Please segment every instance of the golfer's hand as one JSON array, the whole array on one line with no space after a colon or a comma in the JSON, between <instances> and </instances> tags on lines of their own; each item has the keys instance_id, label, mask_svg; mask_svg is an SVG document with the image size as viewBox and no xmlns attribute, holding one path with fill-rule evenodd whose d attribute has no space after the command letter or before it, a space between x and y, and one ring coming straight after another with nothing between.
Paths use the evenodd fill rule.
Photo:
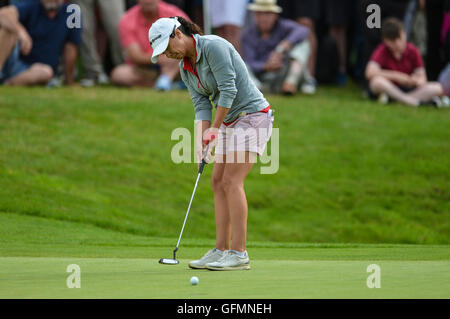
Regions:
<instances>
[{"instance_id":1,"label":"golfer's hand","mask_svg":"<svg viewBox=\"0 0 450 319\"><path fill-rule=\"evenodd\" d=\"M216 143L216 139L218 135L218 129L213 127L206 129L204 133L203 134L203 138L202 143L203 141L203 147L204 147L209 144L213 144L209 147L211 148L214 147Z\"/></svg>"},{"instance_id":2,"label":"golfer's hand","mask_svg":"<svg viewBox=\"0 0 450 319\"><path fill-rule=\"evenodd\" d=\"M207 150L206 156L205 159L206 163L210 163L211 162L212 152L213 148L211 143L208 148L208 145L205 146L202 151L197 152L198 162L198 169L199 169L206 151Z\"/></svg>"},{"instance_id":3,"label":"golfer's hand","mask_svg":"<svg viewBox=\"0 0 450 319\"><path fill-rule=\"evenodd\" d=\"M209 163L211 159L211 155L214 148L217 142L218 130L219 129L215 128L211 127L211 128L206 129L203 135L202 144L202 150L200 162L205 154L206 149L208 149L208 151L206 154L205 160L208 164Z\"/></svg>"}]
</instances>

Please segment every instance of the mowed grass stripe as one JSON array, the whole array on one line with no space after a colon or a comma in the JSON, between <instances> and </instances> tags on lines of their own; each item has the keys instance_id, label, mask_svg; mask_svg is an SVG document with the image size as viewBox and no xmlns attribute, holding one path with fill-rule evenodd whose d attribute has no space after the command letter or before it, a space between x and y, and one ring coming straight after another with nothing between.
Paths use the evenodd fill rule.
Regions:
<instances>
[{"instance_id":1,"label":"mowed grass stripe","mask_svg":"<svg viewBox=\"0 0 450 319\"><path fill-rule=\"evenodd\" d=\"M0 256L68 257L93 257L146 258L156 260L165 257L170 257L177 241L177 237L148 237L118 232L76 222L70 222L38 217L6 213L0 213ZM450 260L450 247L446 245L409 245L387 244L301 243L257 241L248 241L248 249L251 257L256 259L311 260ZM182 240L178 254L180 258L196 259L216 244L213 239L193 237L192 233L187 230Z\"/></svg>"},{"instance_id":2,"label":"mowed grass stripe","mask_svg":"<svg viewBox=\"0 0 450 319\"><path fill-rule=\"evenodd\" d=\"M185 259L177 266L160 265L156 261L143 259L91 258L8 258L0 257L1 275L0 298L175 298L179 299L194 298L284 298L288 299L307 298L450 298L450 286L441 283L449 282L450 278L448 271L450 261L378 261L381 271L381 288L368 288L366 282L369 275L366 268L372 263L365 261L318 261L256 260L252 262L252 269L248 271L226 272L214 272L206 270L189 270ZM80 267L81 288L68 289L66 281L70 273L66 273L67 265L76 264ZM199 286L191 286L188 279L195 274L200 280Z\"/></svg>"}]
</instances>

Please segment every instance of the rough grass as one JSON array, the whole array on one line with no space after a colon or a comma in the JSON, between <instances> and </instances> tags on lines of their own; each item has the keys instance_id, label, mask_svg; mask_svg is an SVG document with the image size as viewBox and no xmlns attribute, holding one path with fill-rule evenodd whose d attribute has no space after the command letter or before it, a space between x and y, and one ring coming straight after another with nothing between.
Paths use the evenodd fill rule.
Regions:
<instances>
[{"instance_id":1,"label":"rough grass","mask_svg":"<svg viewBox=\"0 0 450 319\"><path fill-rule=\"evenodd\" d=\"M290 99L274 96L267 96L276 113L275 127L280 127L280 169L275 175L260 175L260 162L248 177L246 187L249 209L248 242L275 242L413 244L450 244L450 111L429 108L411 109L397 105L381 106L365 100L357 89L351 87L346 89L322 88L314 97L298 96ZM68 222L81 227L95 227L99 242L112 243L111 231L130 244L137 238L174 238L178 236L195 179L196 164L173 164L170 153L177 141L170 140L174 128L184 127L193 132L193 108L186 92L158 93L151 90L106 88L87 89L69 88L50 90L38 88L15 89L0 87L0 215L11 221L14 215L39 217L43 220ZM186 229L185 238L212 240L215 235L212 194L210 184L211 167L207 167L201 180ZM83 244L83 238L68 227L65 238ZM28 222L17 220L17 228L24 226L22 236L26 240L34 236L25 230ZM1 226L3 243L8 240L8 230Z\"/></svg>"}]
</instances>

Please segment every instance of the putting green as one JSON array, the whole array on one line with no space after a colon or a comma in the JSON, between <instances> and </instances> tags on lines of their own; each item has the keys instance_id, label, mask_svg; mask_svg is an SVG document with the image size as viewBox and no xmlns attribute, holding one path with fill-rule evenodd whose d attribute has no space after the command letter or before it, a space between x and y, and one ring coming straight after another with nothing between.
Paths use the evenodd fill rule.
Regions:
<instances>
[{"instance_id":1,"label":"putting green","mask_svg":"<svg viewBox=\"0 0 450 319\"><path fill-rule=\"evenodd\" d=\"M147 237L117 232L80 224L4 213L0 218L0 298L175 298L179 299L204 298L359 298L450 298L450 247L446 245L344 244L287 243L249 240L247 247L251 260L251 271L217 272L205 270L190 270L187 265L188 261L199 258L216 243L214 239L194 238L187 233L181 244L177 257L181 260L179 265L162 265L157 262L161 258L170 258L178 238ZM367 280L373 273L367 272L368 266L373 264L380 266L380 288L367 288ZM67 288L67 279L75 273L67 272L67 267L74 264L79 266L81 288ZM189 280L194 275L199 278L199 285L191 286Z\"/></svg>"},{"instance_id":2,"label":"putting green","mask_svg":"<svg viewBox=\"0 0 450 319\"><path fill-rule=\"evenodd\" d=\"M252 269L248 271L216 272L205 270L190 270L187 265L189 259L180 259L180 264L175 266L159 265L156 258L106 258L0 257L0 298L177 298L181 299L200 298L380 298L450 298L450 287L449 260L407 260L294 260L258 259L252 260ZM380 288L368 288L367 279L372 273L367 271L367 267L372 264L377 264L380 268ZM68 288L67 280L74 272L67 272L67 266L77 264L80 270L80 288ZM191 286L188 279L195 274L199 279L199 285ZM289 254L289 248L277 250Z\"/></svg>"}]
</instances>

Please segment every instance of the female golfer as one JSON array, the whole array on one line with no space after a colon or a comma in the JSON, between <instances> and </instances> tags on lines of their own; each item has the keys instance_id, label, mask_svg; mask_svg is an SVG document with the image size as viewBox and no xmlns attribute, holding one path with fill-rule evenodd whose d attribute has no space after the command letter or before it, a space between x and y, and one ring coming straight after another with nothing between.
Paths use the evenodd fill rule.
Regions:
<instances>
[{"instance_id":1,"label":"female golfer","mask_svg":"<svg viewBox=\"0 0 450 319\"><path fill-rule=\"evenodd\" d=\"M216 230L216 247L205 254L201 259L190 262L189 267L197 269L207 268L213 270L242 270L250 268L250 261L246 249L247 216L248 210L244 186L244 181L251 169L257 155L262 155L272 132L273 120L269 104L251 80L243 60L231 44L220 37L211 35L203 36L198 26L180 17L174 18L162 18L156 21L149 30L149 41L153 48L152 63L157 62L158 56L163 54L169 58L179 59L181 76L188 89L194 105L196 127L201 129L203 140L203 149L209 144L209 152L215 146L214 165L212 175L212 187L214 195ZM216 113L211 126L212 101L216 107ZM231 234L233 235L231 247L230 248Z\"/></svg>"}]
</instances>

